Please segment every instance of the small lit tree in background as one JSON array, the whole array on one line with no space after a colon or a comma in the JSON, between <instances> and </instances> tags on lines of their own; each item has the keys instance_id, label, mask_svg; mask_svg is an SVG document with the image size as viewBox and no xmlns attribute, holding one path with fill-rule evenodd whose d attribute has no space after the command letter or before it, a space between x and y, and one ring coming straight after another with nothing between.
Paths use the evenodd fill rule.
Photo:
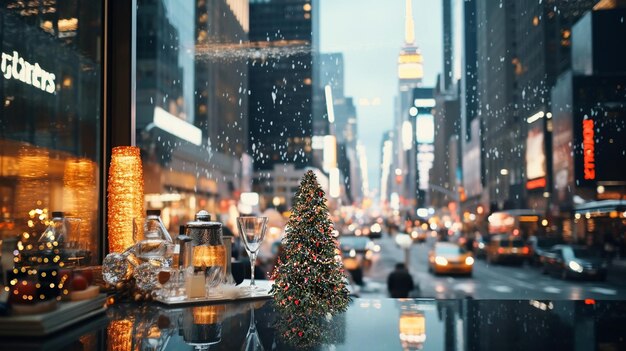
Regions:
<instances>
[{"instance_id":1,"label":"small lit tree in background","mask_svg":"<svg viewBox=\"0 0 626 351\"><path fill-rule=\"evenodd\" d=\"M314 338L319 338L319 333L310 333L311 329L307 327L307 319L327 319L336 314L345 311L350 300L345 282L345 277L336 239L333 235L333 226L325 200L324 194L313 171L307 171L294 198L293 208L287 225L285 237L282 242L282 251L278 258L277 264L272 274L274 285L271 292L278 310L286 317L285 324L278 326L283 337L301 346L306 346L315 343ZM308 318L298 318L304 315Z\"/></svg>"}]
</instances>

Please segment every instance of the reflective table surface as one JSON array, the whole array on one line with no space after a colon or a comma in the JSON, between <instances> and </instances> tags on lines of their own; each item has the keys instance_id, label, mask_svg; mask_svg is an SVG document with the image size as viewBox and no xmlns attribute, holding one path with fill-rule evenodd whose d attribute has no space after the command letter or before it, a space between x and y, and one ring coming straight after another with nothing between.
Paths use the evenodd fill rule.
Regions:
<instances>
[{"instance_id":1,"label":"reflective table surface","mask_svg":"<svg viewBox=\"0 0 626 351\"><path fill-rule=\"evenodd\" d=\"M310 330L295 331L294 339L285 339L283 334L289 316L282 316L274 309L273 300L171 308L156 304L133 305L121 304L112 306L101 316L68 328L46 338L0 338L0 350L116 350L280 350L301 349L298 339L313 341L310 349L329 350L473 350L626 350L626 301L596 301L498 300L354 299L346 312L329 319L310 320Z\"/></svg>"}]
</instances>

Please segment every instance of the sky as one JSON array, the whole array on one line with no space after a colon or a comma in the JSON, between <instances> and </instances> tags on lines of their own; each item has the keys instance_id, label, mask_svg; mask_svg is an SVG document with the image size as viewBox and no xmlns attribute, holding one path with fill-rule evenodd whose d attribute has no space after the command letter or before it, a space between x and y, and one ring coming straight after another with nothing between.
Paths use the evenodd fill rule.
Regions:
<instances>
[{"instance_id":1,"label":"sky","mask_svg":"<svg viewBox=\"0 0 626 351\"><path fill-rule=\"evenodd\" d=\"M359 140L365 145L367 154L370 189L379 187L381 142L383 132L392 128L394 111L393 102L398 90L397 67L397 58L404 40L405 0L321 0L320 33L320 46L323 53L342 52L344 57L345 96L352 96L357 104L357 112ZM424 74L423 87L434 87L438 75L442 70L442 19L441 0L413 0L413 10L416 44L421 50L424 60ZM372 100L379 97L381 102L378 106L368 106L358 105L360 99Z\"/></svg>"}]
</instances>

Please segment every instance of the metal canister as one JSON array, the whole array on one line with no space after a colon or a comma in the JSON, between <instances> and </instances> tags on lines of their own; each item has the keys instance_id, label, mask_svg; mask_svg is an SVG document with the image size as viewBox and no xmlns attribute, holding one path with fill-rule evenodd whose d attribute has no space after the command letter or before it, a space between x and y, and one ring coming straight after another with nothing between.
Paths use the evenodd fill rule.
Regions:
<instances>
[{"instance_id":1,"label":"metal canister","mask_svg":"<svg viewBox=\"0 0 626 351\"><path fill-rule=\"evenodd\" d=\"M186 230L186 235L190 237L193 248L192 260L195 270L204 270L208 268L218 266L222 267L222 272L226 272L226 257L225 253L226 249L223 241L222 228L222 223L211 221L211 217L207 211L201 210L195 215L195 220L187 223Z\"/></svg>"}]
</instances>

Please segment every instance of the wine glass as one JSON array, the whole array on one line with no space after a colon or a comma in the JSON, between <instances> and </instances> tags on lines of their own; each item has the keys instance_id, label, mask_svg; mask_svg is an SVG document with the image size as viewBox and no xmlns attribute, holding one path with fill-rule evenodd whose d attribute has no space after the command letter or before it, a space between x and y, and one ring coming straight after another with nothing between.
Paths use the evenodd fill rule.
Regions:
<instances>
[{"instance_id":1,"label":"wine glass","mask_svg":"<svg viewBox=\"0 0 626 351\"><path fill-rule=\"evenodd\" d=\"M249 328L247 333L246 338L242 347L242 351L264 351L264 349L257 331L256 327L255 314L254 315L255 309L254 305L251 305L251 313L250 311L251 318Z\"/></svg>"},{"instance_id":2,"label":"wine glass","mask_svg":"<svg viewBox=\"0 0 626 351\"><path fill-rule=\"evenodd\" d=\"M248 216L243 216L237 218L239 232L243 240L245 248L250 259L251 269L251 282L248 289L251 293L264 291L255 285L254 270L257 254L261 244L265 236L268 219L267 217Z\"/></svg>"}]
</instances>

